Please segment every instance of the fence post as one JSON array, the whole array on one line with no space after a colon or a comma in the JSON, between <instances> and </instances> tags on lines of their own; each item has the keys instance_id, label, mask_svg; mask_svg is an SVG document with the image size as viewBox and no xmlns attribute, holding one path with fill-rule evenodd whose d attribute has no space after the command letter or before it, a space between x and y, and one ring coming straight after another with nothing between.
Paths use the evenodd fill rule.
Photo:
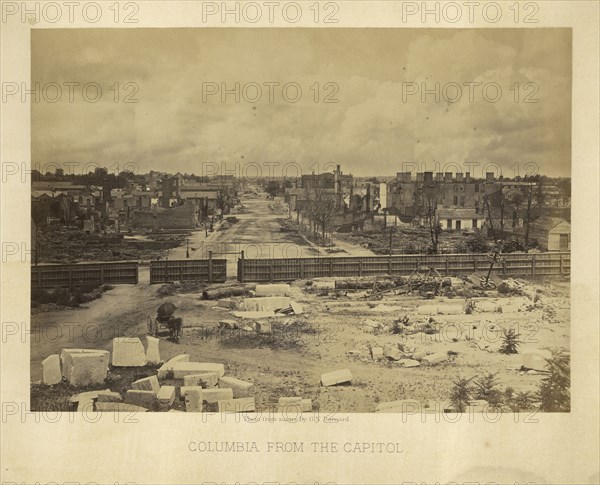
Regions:
<instances>
[{"instance_id":1,"label":"fence post","mask_svg":"<svg viewBox=\"0 0 600 485\"><path fill-rule=\"evenodd\" d=\"M388 273L391 278L392 274L392 257L391 254L388 260Z\"/></svg>"},{"instance_id":2,"label":"fence post","mask_svg":"<svg viewBox=\"0 0 600 485\"><path fill-rule=\"evenodd\" d=\"M135 268L135 284L137 285L139 282L139 263L136 263Z\"/></svg>"},{"instance_id":3,"label":"fence post","mask_svg":"<svg viewBox=\"0 0 600 485\"><path fill-rule=\"evenodd\" d=\"M300 275L300 279L304 279L305 276L304 261L305 260L301 259L299 261Z\"/></svg>"},{"instance_id":4,"label":"fence post","mask_svg":"<svg viewBox=\"0 0 600 485\"><path fill-rule=\"evenodd\" d=\"M329 276L332 277L333 277L333 259L330 259L329 264Z\"/></svg>"},{"instance_id":5,"label":"fence post","mask_svg":"<svg viewBox=\"0 0 600 485\"><path fill-rule=\"evenodd\" d=\"M274 274L273 261L271 258L269 261L269 281L274 281Z\"/></svg>"},{"instance_id":6,"label":"fence post","mask_svg":"<svg viewBox=\"0 0 600 485\"><path fill-rule=\"evenodd\" d=\"M102 265L100 268L100 281L102 285L105 283L104 276L104 268Z\"/></svg>"},{"instance_id":7,"label":"fence post","mask_svg":"<svg viewBox=\"0 0 600 485\"><path fill-rule=\"evenodd\" d=\"M474 254L474 271L476 272L478 271L478 267L477 256L478 255Z\"/></svg>"},{"instance_id":8,"label":"fence post","mask_svg":"<svg viewBox=\"0 0 600 485\"><path fill-rule=\"evenodd\" d=\"M445 259L445 276L448 276L449 274L449 262L447 256Z\"/></svg>"},{"instance_id":9,"label":"fence post","mask_svg":"<svg viewBox=\"0 0 600 485\"><path fill-rule=\"evenodd\" d=\"M358 269L359 273L359 277L362 277L362 260L359 260L359 267Z\"/></svg>"},{"instance_id":10,"label":"fence post","mask_svg":"<svg viewBox=\"0 0 600 485\"><path fill-rule=\"evenodd\" d=\"M208 269L208 282L211 283L213 282L213 268L212 253L213 255L212 249L210 252L209 250Z\"/></svg>"},{"instance_id":11,"label":"fence post","mask_svg":"<svg viewBox=\"0 0 600 485\"><path fill-rule=\"evenodd\" d=\"M71 291L72 287L72 269L70 265L68 268L68 274L69 288Z\"/></svg>"},{"instance_id":12,"label":"fence post","mask_svg":"<svg viewBox=\"0 0 600 485\"><path fill-rule=\"evenodd\" d=\"M238 261L238 280L243 283L244 281L244 263L245 253L243 249L241 252L241 257Z\"/></svg>"},{"instance_id":13,"label":"fence post","mask_svg":"<svg viewBox=\"0 0 600 485\"><path fill-rule=\"evenodd\" d=\"M41 290L43 289L42 282L42 269L40 268L38 268L38 279L39 289Z\"/></svg>"},{"instance_id":14,"label":"fence post","mask_svg":"<svg viewBox=\"0 0 600 485\"><path fill-rule=\"evenodd\" d=\"M563 255L561 252L560 257L560 275L563 275L564 273L564 264Z\"/></svg>"},{"instance_id":15,"label":"fence post","mask_svg":"<svg viewBox=\"0 0 600 485\"><path fill-rule=\"evenodd\" d=\"M536 272L536 258L534 253L532 256L532 275L535 276Z\"/></svg>"}]
</instances>

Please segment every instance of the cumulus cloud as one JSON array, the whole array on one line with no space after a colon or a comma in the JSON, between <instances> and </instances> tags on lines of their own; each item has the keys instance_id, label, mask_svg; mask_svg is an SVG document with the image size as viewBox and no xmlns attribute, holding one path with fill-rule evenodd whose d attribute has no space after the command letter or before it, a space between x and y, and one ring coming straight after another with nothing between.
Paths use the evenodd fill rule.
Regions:
<instances>
[{"instance_id":1,"label":"cumulus cloud","mask_svg":"<svg viewBox=\"0 0 600 485\"><path fill-rule=\"evenodd\" d=\"M336 163L356 175L392 175L408 162L434 171L446 164L497 162L509 177L515 174L514 164L534 163L542 173L554 176L570 175L571 87L571 35L568 29L117 29L69 29L32 31L32 83L68 82L97 83L103 90L98 102L86 102L77 87L73 103L65 92L57 103L42 101L32 106L32 158L37 161L93 161L101 165L134 161L141 171L162 170L200 173L203 162L296 162L308 170L316 164ZM206 97L207 82L233 91L239 82L239 102L233 92L222 99L220 93ZM272 86L273 102L269 99L269 83L279 83ZM294 103L297 85L303 91ZM126 96L139 102L126 104ZM407 96L407 88L419 90ZM256 84L263 92L258 98Z\"/></svg>"}]
</instances>

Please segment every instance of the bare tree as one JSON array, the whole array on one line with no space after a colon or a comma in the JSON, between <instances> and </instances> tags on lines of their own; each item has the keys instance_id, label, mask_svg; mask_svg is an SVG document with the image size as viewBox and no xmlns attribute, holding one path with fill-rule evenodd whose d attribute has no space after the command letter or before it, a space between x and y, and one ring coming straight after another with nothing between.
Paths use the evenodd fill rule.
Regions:
<instances>
[{"instance_id":1,"label":"bare tree","mask_svg":"<svg viewBox=\"0 0 600 485\"><path fill-rule=\"evenodd\" d=\"M525 232L524 243L526 248L528 246L530 234L530 227L535 210L540 207L543 206L545 197L544 195L542 182L525 186L522 188L525 205Z\"/></svg>"},{"instance_id":2,"label":"bare tree","mask_svg":"<svg viewBox=\"0 0 600 485\"><path fill-rule=\"evenodd\" d=\"M312 217L315 224L315 233L318 234L318 228L320 228L324 239L326 238L327 233L327 229L336 212L336 199L335 194L320 189L316 189L315 197L312 201L311 208Z\"/></svg>"},{"instance_id":3,"label":"bare tree","mask_svg":"<svg viewBox=\"0 0 600 485\"><path fill-rule=\"evenodd\" d=\"M442 231L441 225L438 219L437 206L437 192L434 187L428 187L424 189L423 197L424 196L425 219L428 227L432 246L432 251L435 255L438 251L439 241L439 237Z\"/></svg>"}]
</instances>

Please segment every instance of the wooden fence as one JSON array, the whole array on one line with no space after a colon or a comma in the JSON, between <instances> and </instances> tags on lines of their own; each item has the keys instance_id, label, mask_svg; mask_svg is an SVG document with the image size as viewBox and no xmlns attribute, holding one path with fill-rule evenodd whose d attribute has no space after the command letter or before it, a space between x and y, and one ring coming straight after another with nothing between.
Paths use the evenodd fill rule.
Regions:
<instances>
[{"instance_id":1,"label":"wooden fence","mask_svg":"<svg viewBox=\"0 0 600 485\"><path fill-rule=\"evenodd\" d=\"M150 261L150 283L152 284L176 281L195 281L212 283L215 282L225 282L227 261L226 259L213 259L210 254L208 259L195 259Z\"/></svg>"},{"instance_id":2,"label":"wooden fence","mask_svg":"<svg viewBox=\"0 0 600 485\"><path fill-rule=\"evenodd\" d=\"M449 254L447 255L413 255L353 257L290 258L286 259L238 259L238 281L245 282L287 281L320 277L352 277L386 275L408 276L418 267L434 267L441 275L454 276L465 276L477 272L487 272L491 263L486 254ZM511 253L502 255L503 263L495 263L492 273L510 276L561 275L570 274L570 252L549 252L524 254Z\"/></svg>"},{"instance_id":3,"label":"wooden fence","mask_svg":"<svg viewBox=\"0 0 600 485\"><path fill-rule=\"evenodd\" d=\"M31 289L48 289L60 287L72 288L77 287L95 287L105 284L138 284L138 262L100 262L96 263L35 265L31 267Z\"/></svg>"}]
</instances>

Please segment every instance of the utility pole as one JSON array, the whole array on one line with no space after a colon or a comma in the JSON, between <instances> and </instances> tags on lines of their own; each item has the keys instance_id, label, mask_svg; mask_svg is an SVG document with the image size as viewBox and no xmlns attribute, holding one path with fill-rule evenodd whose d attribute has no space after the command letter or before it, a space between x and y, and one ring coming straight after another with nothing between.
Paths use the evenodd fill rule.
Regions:
<instances>
[{"instance_id":1,"label":"utility pole","mask_svg":"<svg viewBox=\"0 0 600 485\"><path fill-rule=\"evenodd\" d=\"M186 259L189 259L189 238L186 238Z\"/></svg>"},{"instance_id":2,"label":"utility pole","mask_svg":"<svg viewBox=\"0 0 600 485\"><path fill-rule=\"evenodd\" d=\"M393 226L390 226L390 231L389 248L389 254L391 257L392 253L392 249L393 235L393 230L394 230Z\"/></svg>"}]
</instances>

